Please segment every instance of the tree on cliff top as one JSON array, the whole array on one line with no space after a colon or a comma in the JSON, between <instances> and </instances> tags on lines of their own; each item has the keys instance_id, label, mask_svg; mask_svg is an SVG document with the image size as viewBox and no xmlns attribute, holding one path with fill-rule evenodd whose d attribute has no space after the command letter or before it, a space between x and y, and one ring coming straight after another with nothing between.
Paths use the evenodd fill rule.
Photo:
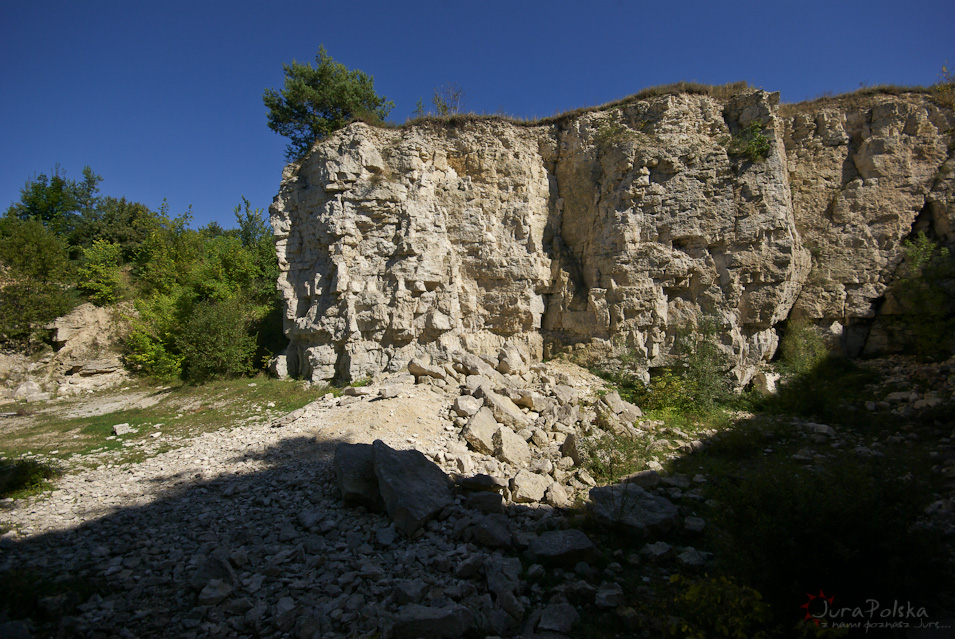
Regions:
<instances>
[{"instance_id":1,"label":"tree on cliff top","mask_svg":"<svg viewBox=\"0 0 955 639\"><path fill-rule=\"evenodd\" d=\"M322 139L341 128L357 117L385 118L395 104L374 92L373 77L360 70L350 70L330 57L322 45L316 57L317 66L296 63L284 64L285 84L283 90L265 89L263 100L268 110L268 125L274 131L291 139L285 151L287 159L295 159L303 156L317 139Z\"/></svg>"}]
</instances>

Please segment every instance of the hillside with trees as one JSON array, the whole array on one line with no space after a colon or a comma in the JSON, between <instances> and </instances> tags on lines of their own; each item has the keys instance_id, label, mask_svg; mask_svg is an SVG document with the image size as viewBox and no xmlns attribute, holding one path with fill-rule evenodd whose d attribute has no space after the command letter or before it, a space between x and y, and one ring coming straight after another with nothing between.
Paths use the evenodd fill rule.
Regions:
<instances>
[{"instance_id":1,"label":"hillside with trees","mask_svg":"<svg viewBox=\"0 0 955 639\"><path fill-rule=\"evenodd\" d=\"M27 181L17 202L11 205L0 220L0 348L36 353L49 343L48 323L86 300L103 307L128 301L135 310L127 315L132 328L125 342L125 360L129 369L153 377L197 382L220 376L236 376L251 373L283 346L279 302L275 286L278 271L271 230L261 210L252 208L247 198L233 210L237 228L225 229L217 221L193 230L191 210L175 216L164 202L157 212L143 204L99 193L103 178L86 166L81 180L71 180L58 166L49 174L40 174Z\"/></svg>"}]
</instances>

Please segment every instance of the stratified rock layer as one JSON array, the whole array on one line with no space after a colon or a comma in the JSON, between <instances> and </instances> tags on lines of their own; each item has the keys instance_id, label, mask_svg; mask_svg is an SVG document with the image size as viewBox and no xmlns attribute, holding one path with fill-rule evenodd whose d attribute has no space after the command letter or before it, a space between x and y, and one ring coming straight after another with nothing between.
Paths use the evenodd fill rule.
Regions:
<instances>
[{"instance_id":1,"label":"stratified rock layer","mask_svg":"<svg viewBox=\"0 0 955 639\"><path fill-rule=\"evenodd\" d=\"M440 362L459 349L497 358L502 346L528 360L541 357L546 347L579 345L610 359L626 348L646 367L665 364L678 332L710 315L740 382L747 382L778 345L775 327L794 311L842 334L849 351L862 352L879 303L901 257L901 244L918 220L949 241L955 240L951 147L953 114L924 94L849 96L841 100L786 108L794 114L781 117L776 94L747 89L723 101L707 95L662 95L536 125L521 125L494 118L422 123L393 130L356 123L317 144L301 162L289 165L270 215L276 233L286 314L289 371L315 381L401 370L413 357ZM756 123L769 144L768 157L755 161L731 153L732 139Z\"/></svg>"}]
</instances>

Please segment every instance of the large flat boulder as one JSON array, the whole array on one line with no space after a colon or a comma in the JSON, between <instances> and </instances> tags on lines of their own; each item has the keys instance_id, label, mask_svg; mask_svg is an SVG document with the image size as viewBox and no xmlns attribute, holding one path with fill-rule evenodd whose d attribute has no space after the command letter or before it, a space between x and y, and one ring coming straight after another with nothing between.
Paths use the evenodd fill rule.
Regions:
<instances>
[{"instance_id":1,"label":"large flat boulder","mask_svg":"<svg viewBox=\"0 0 955 639\"><path fill-rule=\"evenodd\" d=\"M383 509L378 480L374 466L372 445L364 444L339 443L336 447L333 462L333 468L343 500L347 505L356 506L363 506L374 512L379 512Z\"/></svg>"},{"instance_id":2,"label":"large flat boulder","mask_svg":"<svg viewBox=\"0 0 955 639\"><path fill-rule=\"evenodd\" d=\"M435 464L418 450L395 450L379 439L372 444L374 468L385 509L394 522L397 529L407 536L411 536L444 508L453 502L452 483L449 477Z\"/></svg>"},{"instance_id":3,"label":"large flat boulder","mask_svg":"<svg viewBox=\"0 0 955 639\"><path fill-rule=\"evenodd\" d=\"M465 636L471 631L474 624L473 614L466 608L455 604L443 607L432 607L415 604L409 604L402 607L393 620L392 635L395 639L455 639Z\"/></svg>"}]
</instances>

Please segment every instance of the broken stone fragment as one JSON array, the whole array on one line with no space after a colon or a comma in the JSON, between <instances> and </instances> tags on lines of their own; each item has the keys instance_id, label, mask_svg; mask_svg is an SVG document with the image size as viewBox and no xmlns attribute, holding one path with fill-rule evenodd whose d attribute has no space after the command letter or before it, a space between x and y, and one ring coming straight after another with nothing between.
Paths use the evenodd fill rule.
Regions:
<instances>
[{"instance_id":1,"label":"broken stone fragment","mask_svg":"<svg viewBox=\"0 0 955 639\"><path fill-rule=\"evenodd\" d=\"M544 501L549 505L556 507L565 507L570 505L571 501L568 491L561 484L554 482L547 490Z\"/></svg>"},{"instance_id":2,"label":"broken stone fragment","mask_svg":"<svg viewBox=\"0 0 955 639\"><path fill-rule=\"evenodd\" d=\"M617 416L626 421L632 423L643 416L641 409L633 404L622 399L617 391L612 391L604 396L602 400L613 412Z\"/></svg>"},{"instance_id":3,"label":"broken stone fragment","mask_svg":"<svg viewBox=\"0 0 955 639\"><path fill-rule=\"evenodd\" d=\"M207 586L211 580L216 580L225 584L232 585L236 583L236 575L229 561L227 552L223 549L219 549L218 551L214 552L202 562L190 580L190 584L194 590L201 590Z\"/></svg>"},{"instance_id":4,"label":"broken stone fragment","mask_svg":"<svg viewBox=\"0 0 955 639\"><path fill-rule=\"evenodd\" d=\"M504 514L504 500L501 494L494 492L478 492L469 494L465 497L464 504L465 507L485 514Z\"/></svg>"},{"instance_id":5,"label":"broken stone fragment","mask_svg":"<svg viewBox=\"0 0 955 639\"><path fill-rule=\"evenodd\" d=\"M465 491L474 492L500 492L509 485L504 479L484 474L479 474L473 476L460 478L457 482L460 488Z\"/></svg>"},{"instance_id":6,"label":"broken stone fragment","mask_svg":"<svg viewBox=\"0 0 955 639\"><path fill-rule=\"evenodd\" d=\"M508 348L500 350L498 357L497 371L503 374L516 374L518 375L527 370L527 366L520 354L516 349Z\"/></svg>"},{"instance_id":7,"label":"broken stone fragment","mask_svg":"<svg viewBox=\"0 0 955 639\"><path fill-rule=\"evenodd\" d=\"M647 489L653 488L657 486L661 483L661 477L655 470L644 470L629 475L623 479L623 483L629 483L634 484L642 488Z\"/></svg>"},{"instance_id":8,"label":"broken stone fragment","mask_svg":"<svg viewBox=\"0 0 955 639\"><path fill-rule=\"evenodd\" d=\"M508 527L508 520L506 516L502 514L489 514L478 519L471 528L473 539L478 543L493 548L502 548L510 546L513 540L512 535Z\"/></svg>"},{"instance_id":9,"label":"broken stone fragment","mask_svg":"<svg viewBox=\"0 0 955 639\"><path fill-rule=\"evenodd\" d=\"M579 614L571 604L567 603L550 604L544 608L537 626L537 630L548 631L568 635L579 620Z\"/></svg>"},{"instance_id":10,"label":"broken stone fragment","mask_svg":"<svg viewBox=\"0 0 955 639\"><path fill-rule=\"evenodd\" d=\"M624 594L622 587L617 583L603 583L597 590L595 597L595 605L599 608L615 608L624 604L626 600Z\"/></svg>"},{"instance_id":11,"label":"broken stone fragment","mask_svg":"<svg viewBox=\"0 0 955 639\"><path fill-rule=\"evenodd\" d=\"M492 436L493 453L494 457L509 464L520 467L529 465L531 458L530 449L526 441L507 426L499 426L494 432Z\"/></svg>"},{"instance_id":12,"label":"broken stone fragment","mask_svg":"<svg viewBox=\"0 0 955 639\"><path fill-rule=\"evenodd\" d=\"M455 400L452 406L452 408L457 415L463 417L472 417L483 405L483 400L469 395L460 395Z\"/></svg>"},{"instance_id":13,"label":"broken stone fragment","mask_svg":"<svg viewBox=\"0 0 955 639\"><path fill-rule=\"evenodd\" d=\"M134 434L138 432L138 430L131 427L129 423L121 423L113 426L112 431L113 435L118 436L129 434Z\"/></svg>"},{"instance_id":14,"label":"broken stone fragment","mask_svg":"<svg viewBox=\"0 0 955 639\"><path fill-rule=\"evenodd\" d=\"M585 533L576 529L568 529L545 532L530 542L527 551L527 558L532 562L569 568L574 566L581 561L591 563L597 560L599 556L597 548Z\"/></svg>"},{"instance_id":15,"label":"broken stone fragment","mask_svg":"<svg viewBox=\"0 0 955 639\"><path fill-rule=\"evenodd\" d=\"M589 509L599 523L618 526L640 535L656 535L664 533L675 525L678 514L676 506L664 497L652 495L636 484L609 485L590 489Z\"/></svg>"},{"instance_id":16,"label":"broken stone fragment","mask_svg":"<svg viewBox=\"0 0 955 639\"><path fill-rule=\"evenodd\" d=\"M571 386L564 384L560 384L553 387L552 391L561 406L571 404L577 401L579 394L578 390Z\"/></svg>"},{"instance_id":17,"label":"broken stone fragment","mask_svg":"<svg viewBox=\"0 0 955 639\"><path fill-rule=\"evenodd\" d=\"M579 465L585 460L585 454L581 449L578 437L575 433L568 434L559 449L561 453L564 457L568 457L573 460L573 465Z\"/></svg>"},{"instance_id":18,"label":"broken stone fragment","mask_svg":"<svg viewBox=\"0 0 955 639\"><path fill-rule=\"evenodd\" d=\"M494 442L494 435L499 426L490 410L483 406L473 415L465 427L462 432L462 436L471 446L477 452L490 455L494 454L495 445Z\"/></svg>"},{"instance_id":19,"label":"broken stone fragment","mask_svg":"<svg viewBox=\"0 0 955 639\"><path fill-rule=\"evenodd\" d=\"M691 547L687 547L679 554L677 558L680 563L681 564L687 567L699 567L703 565L705 560L702 554L697 550Z\"/></svg>"},{"instance_id":20,"label":"broken stone fragment","mask_svg":"<svg viewBox=\"0 0 955 639\"><path fill-rule=\"evenodd\" d=\"M543 500L548 490L553 482L551 478L522 469L517 474L510 482L511 497L514 502L519 503L535 503Z\"/></svg>"},{"instance_id":21,"label":"broken stone fragment","mask_svg":"<svg viewBox=\"0 0 955 639\"><path fill-rule=\"evenodd\" d=\"M528 426L528 420L521 410L508 398L495 392L486 386L480 386L474 393L475 397L484 399L485 405L491 412L496 420L500 423L505 425L516 431L518 431Z\"/></svg>"},{"instance_id":22,"label":"broken stone fragment","mask_svg":"<svg viewBox=\"0 0 955 639\"><path fill-rule=\"evenodd\" d=\"M213 606L219 604L224 600L232 593L233 589L231 585L219 579L211 579L201 591L198 597L198 604L201 606Z\"/></svg>"},{"instance_id":23,"label":"broken stone fragment","mask_svg":"<svg viewBox=\"0 0 955 639\"><path fill-rule=\"evenodd\" d=\"M422 377L426 376L436 379L446 379L446 374L442 367L428 364L418 359L412 359L408 365L408 372L416 377Z\"/></svg>"}]
</instances>

